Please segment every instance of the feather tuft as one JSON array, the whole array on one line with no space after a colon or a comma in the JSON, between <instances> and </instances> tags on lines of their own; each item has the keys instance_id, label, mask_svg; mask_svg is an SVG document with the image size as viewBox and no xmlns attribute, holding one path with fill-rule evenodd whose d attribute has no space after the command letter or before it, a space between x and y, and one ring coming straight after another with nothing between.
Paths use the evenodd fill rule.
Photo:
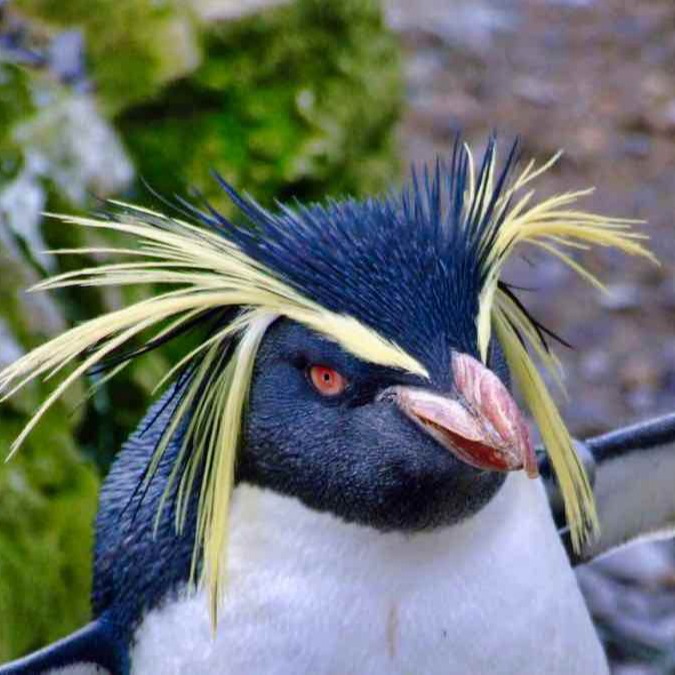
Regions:
<instances>
[{"instance_id":1,"label":"feather tuft","mask_svg":"<svg viewBox=\"0 0 675 675\"><path fill-rule=\"evenodd\" d=\"M605 290L600 280L572 257L569 250L587 249L593 246L611 247L631 255L642 256L656 263L655 257L641 242L648 237L631 229L638 221L614 218L577 210L574 206L579 199L590 194L592 189L556 195L533 206L535 192L529 185L557 162L562 153L557 153L540 167L531 160L520 175L506 188L502 182L489 201L490 190L483 194L470 183L465 199L477 213L498 214L492 223L484 223L481 229L482 240L479 246L484 281L479 298L479 308L476 324L478 347L482 360L486 362L493 328L504 351L510 369L537 424L560 485L574 548L580 551L584 541L597 535L598 522L592 489L568 431L552 398L528 351L528 347L564 393L561 364L548 346L544 333L550 333L530 316L515 296L500 279L505 264L519 244L531 244L555 256L597 289ZM488 148L484 161L491 167L484 170L487 175L494 175L497 156L492 144Z\"/></svg>"}]
</instances>

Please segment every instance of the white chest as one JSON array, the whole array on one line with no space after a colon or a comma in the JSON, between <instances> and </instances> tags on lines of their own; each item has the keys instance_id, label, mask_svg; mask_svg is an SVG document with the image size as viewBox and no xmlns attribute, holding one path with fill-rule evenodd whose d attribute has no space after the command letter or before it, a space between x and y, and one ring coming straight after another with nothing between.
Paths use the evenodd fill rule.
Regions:
<instances>
[{"instance_id":1,"label":"white chest","mask_svg":"<svg viewBox=\"0 0 675 675\"><path fill-rule=\"evenodd\" d=\"M238 487L233 498L229 588L216 635L212 636L204 595L186 596L150 613L138 630L132 658L133 674L300 674L461 673L555 673L592 675L607 672L605 658L551 520L541 485L514 473L496 498L481 513L462 525L430 533L405 536L398 533L383 534L305 509L299 501L247 486Z\"/></svg>"}]
</instances>

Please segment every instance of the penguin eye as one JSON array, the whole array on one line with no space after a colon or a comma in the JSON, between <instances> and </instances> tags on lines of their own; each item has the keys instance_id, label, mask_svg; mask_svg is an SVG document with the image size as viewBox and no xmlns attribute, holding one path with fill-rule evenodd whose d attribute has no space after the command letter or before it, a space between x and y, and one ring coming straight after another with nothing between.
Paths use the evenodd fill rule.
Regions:
<instances>
[{"instance_id":1,"label":"penguin eye","mask_svg":"<svg viewBox=\"0 0 675 675\"><path fill-rule=\"evenodd\" d=\"M343 393L347 385L347 380L337 371L326 366L318 365L314 365L308 368L308 374L311 381L316 390L322 395L328 397L333 397Z\"/></svg>"}]
</instances>

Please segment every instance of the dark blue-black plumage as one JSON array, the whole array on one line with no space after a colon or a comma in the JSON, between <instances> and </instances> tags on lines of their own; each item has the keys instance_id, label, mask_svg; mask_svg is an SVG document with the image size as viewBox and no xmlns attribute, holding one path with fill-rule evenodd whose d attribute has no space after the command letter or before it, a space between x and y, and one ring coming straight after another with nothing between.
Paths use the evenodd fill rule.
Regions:
<instances>
[{"instance_id":1,"label":"dark blue-black plumage","mask_svg":"<svg viewBox=\"0 0 675 675\"><path fill-rule=\"evenodd\" d=\"M470 178L468 151L457 138L450 162L437 161L433 171L426 170L420 175L414 171L410 185L385 197L362 200L327 201L325 205L279 205L274 214L236 192L223 178L216 176L243 218L243 222L230 221L213 209L194 210L201 220L311 300L335 312L355 317L407 351L437 375L448 371L449 344L466 353L477 356L476 322L478 299L488 270L485 257L508 209L496 205L510 179L518 148L514 143L502 167L495 175L491 193L487 193L491 168L496 159L496 140L491 138L477 172L473 201L467 203L467 189Z\"/></svg>"}]
</instances>

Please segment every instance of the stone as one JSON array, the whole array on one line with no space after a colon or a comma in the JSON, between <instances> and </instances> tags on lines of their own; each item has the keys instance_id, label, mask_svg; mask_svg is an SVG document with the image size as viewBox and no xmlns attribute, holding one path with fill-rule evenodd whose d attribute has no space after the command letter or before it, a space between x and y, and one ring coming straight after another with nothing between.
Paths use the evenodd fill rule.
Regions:
<instances>
[{"instance_id":1,"label":"stone","mask_svg":"<svg viewBox=\"0 0 675 675\"><path fill-rule=\"evenodd\" d=\"M48 179L59 193L61 198L75 205L84 205L89 202L92 194L102 198L121 192L132 181L134 170L116 132L98 111L95 102L90 96L68 96L43 109L32 118L16 126L13 133L13 141L22 147L26 160L26 170L29 174Z\"/></svg>"},{"instance_id":2,"label":"stone","mask_svg":"<svg viewBox=\"0 0 675 675\"><path fill-rule=\"evenodd\" d=\"M639 307L642 299L639 287L632 283L625 282L623 283L608 284L607 289L608 293L604 293L599 296L599 302L602 307L611 311L618 312L633 310Z\"/></svg>"},{"instance_id":3,"label":"stone","mask_svg":"<svg viewBox=\"0 0 675 675\"><path fill-rule=\"evenodd\" d=\"M91 76L102 104L108 113L116 113L133 104L155 96L170 82L185 76L194 70L201 62L201 52L193 14L179 0L137 0L122 2L115 0L70 0L66 2L54 2L50 0L17 0L17 10L28 18L53 26L55 31L80 25L85 35L87 56L91 66Z\"/></svg>"},{"instance_id":4,"label":"stone","mask_svg":"<svg viewBox=\"0 0 675 675\"><path fill-rule=\"evenodd\" d=\"M15 178L3 186L0 190L0 241L14 257L21 258L22 254L15 239L20 239L30 251L33 256L44 268L53 270L53 261L45 252L46 246L43 239L41 230L42 214L46 201L46 194L43 187L33 174L32 170L27 167Z\"/></svg>"},{"instance_id":5,"label":"stone","mask_svg":"<svg viewBox=\"0 0 675 675\"><path fill-rule=\"evenodd\" d=\"M5 320L0 317L0 369L5 367L23 355L25 351L15 338Z\"/></svg>"}]
</instances>

